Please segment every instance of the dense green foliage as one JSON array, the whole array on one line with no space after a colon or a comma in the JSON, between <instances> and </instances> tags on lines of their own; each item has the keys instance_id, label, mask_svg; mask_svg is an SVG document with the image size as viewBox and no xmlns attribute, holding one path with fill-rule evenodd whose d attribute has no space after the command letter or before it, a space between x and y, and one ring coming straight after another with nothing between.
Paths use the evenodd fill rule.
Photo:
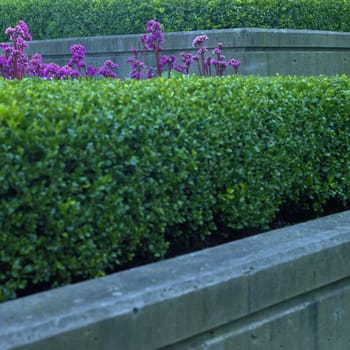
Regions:
<instances>
[{"instance_id":1,"label":"dense green foliage","mask_svg":"<svg viewBox=\"0 0 350 350\"><path fill-rule=\"evenodd\" d=\"M151 19L161 22L166 32L175 31L204 30L247 27L270 28L284 28L339 31L350 31L350 0L199 0L148 0L55 0L1 0L0 5L0 41L6 41L7 37L3 33L8 26L14 26L21 19L27 23L35 40L57 38L142 33L146 22Z\"/></svg>"},{"instance_id":2,"label":"dense green foliage","mask_svg":"<svg viewBox=\"0 0 350 350\"><path fill-rule=\"evenodd\" d=\"M29 80L0 82L0 300L11 299L23 290L55 286L106 274L136 261L150 261L164 256L170 244L190 245L206 239L210 234L215 237L229 233L234 237L234 232L246 228L264 229L271 223L282 206L303 207L309 204L314 212L320 212L331 197L346 202L350 200L350 80L346 77L279 77L267 78L230 76L223 78L202 78L198 77L139 81L98 80L54 81Z\"/></svg>"}]
</instances>

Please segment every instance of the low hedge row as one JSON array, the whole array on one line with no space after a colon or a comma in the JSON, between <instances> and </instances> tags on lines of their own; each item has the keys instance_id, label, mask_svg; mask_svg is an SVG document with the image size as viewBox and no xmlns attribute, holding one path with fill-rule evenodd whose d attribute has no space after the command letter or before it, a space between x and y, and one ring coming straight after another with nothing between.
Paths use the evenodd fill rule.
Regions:
<instances>
[{"instance_id":1,"label":"low hedge row","mask_svg":"<svg viewBox=\"0 0 350 350\"><path fill-rule=\"evenodd\" d=\"M44 81L40 80L0 81L0 300L4 301L26 293L99 276L140 261L150 261L165 256L169 247L180 242L185 246L205 239L209 235L216 236L246 228L264 229L275 217L280 207L287 203L299 206L312 202L312 210L320 212L330 198L348 202L350 196L350 81L346 76L301 78L291 77L264 78L231 76L205 79L198 77L132 81L104 80Z\"/></svg>"},{"instance_id":2,"label":"low hedge row","mask_svg":"<svg viewBox=\"0 0 350 350\"><path fill-rule=\"evenodd\" d=\"M271 28L284 28L339 31L350 31L350 0L344 0L212 0L208 1L200 0L187 1L183 0L152 0L148 1L140 0L57 0L53 2L49 0L1 0L0 5L0 42L9 40L3 33L8 26L13 26L21 19L27 23L35 40L59 38L140 33L144 31L145 23L150 19L154 19L162 23L166 32L248 27Z\"/></svg>"}]
</instances>

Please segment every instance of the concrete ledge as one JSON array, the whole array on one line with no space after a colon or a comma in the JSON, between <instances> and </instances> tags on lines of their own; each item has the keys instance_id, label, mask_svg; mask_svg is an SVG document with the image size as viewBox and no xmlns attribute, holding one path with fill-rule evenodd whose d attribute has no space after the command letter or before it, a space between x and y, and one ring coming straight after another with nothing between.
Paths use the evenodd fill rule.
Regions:
<instances>
[{"instance_id":1,"label":"concrete ledge","mask_svg":"<svg viewBox=\"0 0 350 350\"><path fill-rule=\"evenodd\" d=\"M306 349L310 350L348 349L350 345L349 325L350 319L350 211L266 233L213 248L133 269L108 276L0 304L0 349L51 349L121 349L125 350L170 349L218 349L243 350Z\"/></svg>"},{"instance_id":2,"label":"concrete ledge","mask_svg":"<svg viewBox=\"0 0 350 350\"><path fill-rule=\"evenodd\" d=\"M223 42L224 46L224 53L228 59L233 58L239 59L242 63L240 70L240 74L272 75L276 74L303 75L319 75L350 74L350 33L329 32L323 31L289 30L258 29L245 28L241 29L215 30L204 31L210 37L207 43L209 55L219 42ZM139 35L119 35L117 36L91 37L36 41L32 41L26 53L30 56L37 52L42 54L45 62L52 62L60 64L66 64L70 56L69 47L74 44L80 44L87 47L87 63L100 67L106 59L110 59L120 64L119 76L124 79L130 75L130 64L125 61L131 54L129 50L133 47L140 48ZM178 54L182 51L195 53L191 45L194 37L203 33L198 31L188 32L166 33L166 37L163 54Z\"/></svg>"}]
</instances>

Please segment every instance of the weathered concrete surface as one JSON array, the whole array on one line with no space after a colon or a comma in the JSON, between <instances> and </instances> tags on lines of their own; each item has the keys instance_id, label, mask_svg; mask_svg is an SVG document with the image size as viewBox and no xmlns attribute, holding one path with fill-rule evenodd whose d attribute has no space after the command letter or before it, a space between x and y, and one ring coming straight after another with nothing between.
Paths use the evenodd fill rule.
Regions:
<instances>
[{"instance_id":1,"label":"weathered concrete surface","mask_svg":"<svg viewBox=\"0 0 350 350\"><path fill-rule=\"evenodd\" d=\"M63 349L120 349L124 350L169 349L250 349L269 350L273 349L344 350L350 348L350 211L273 231L220 246L81 283L0 304L0 349L54 350Z\"/></svg>"},{"instance_id":2,"label":"weathered concrete surface","mask_svg":"<svg viewBox=\"0 0 350 350\"><path fill-rule=\"evenodd\" d=\"M242 62L240 70L240 74L271 75L278 73L282 75L319 75L350 74L350 33L296 30L252 29L242 29L216 30L204 31L210 37L206 43L208 47L208 54L213 56L211 52L216 46L218 42L222 42L224 46L224 53L227 59L233 58L238 59ZM131 55L130 51L131 47L140 48L139 35L113 36L77 38L36 41L32 41L27 52L30 56L37 52L44 56L44 62L54 62L60 64L66 64L70 56L69 47L74 44L80 44L87 47L87 62L97 67L101 66L106 59L110 59L120 64L119 77L124 78L128 77L130 72L130 63L126 63L126 59ZM163 54L178 54L182 51L196 53L191 45L194 38L203 32L188 32L166 33ZM197 71L193 64L193 72Z\"/></svg>"}]
</instances>

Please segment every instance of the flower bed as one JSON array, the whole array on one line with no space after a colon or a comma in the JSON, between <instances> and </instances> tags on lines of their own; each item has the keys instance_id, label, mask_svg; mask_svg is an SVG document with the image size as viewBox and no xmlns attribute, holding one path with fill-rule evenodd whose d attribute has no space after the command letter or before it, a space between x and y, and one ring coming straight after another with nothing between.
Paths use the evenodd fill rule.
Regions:
<instances>
[{"instance_id":1,"label":"flower bed","mask_svg":"<svg viewBox=\"0 0 350 350\"><path fill-rule=\"evenodd\" d=\"M72 56L68 63L64 66L60 66L56 64L42 62L42 57L39 53L35 53L30 60L23 50L29 46L25 39L33 40L27 25L24 21L20 20L16 27L6 29L5 33L9 36L14 45L6 44L0 44L0 48L4 51L4 55L0 56L0 74L6 79L22 79L26 76L36 77L46 79L90 78L99 74L106 78L116 78L117 75L115 71L119 68L118 64L114 63L110 60L106 60L100 69L86 65L85 60L86 47L79 45L71 45L70 50ZM146 33L140 36L140 41L142 45L142 59L139 58L139 51L135 48L130 49L135 57L129 57L127 61L131 63L131 68L130 79L147 79L155 77L159 77L165 74L169 79L173 72L188 75L190 67L194 61L199 61L200 72L202 76L210 76L212 72L211 67L215 67L215 72L217 76L222 76L226 67L232 66L236 74L241 63L233 58L226 62L222 52L223 43L218 43L218 47L214 49L215 58L204 56L208 49L202 44L209 38L205 35L197 36L193 41L193 47L198 48L198 53L195 55L183 52L179 55L183 58L181 63L177 63L177 59L176 55L168 56L164 55L160 56L162 45L165 40L162 32L160 23L150 19L146 26ZM153 51L155 55L156 66L146 67L146 51Z\"/></svg>"}]
</instances>

